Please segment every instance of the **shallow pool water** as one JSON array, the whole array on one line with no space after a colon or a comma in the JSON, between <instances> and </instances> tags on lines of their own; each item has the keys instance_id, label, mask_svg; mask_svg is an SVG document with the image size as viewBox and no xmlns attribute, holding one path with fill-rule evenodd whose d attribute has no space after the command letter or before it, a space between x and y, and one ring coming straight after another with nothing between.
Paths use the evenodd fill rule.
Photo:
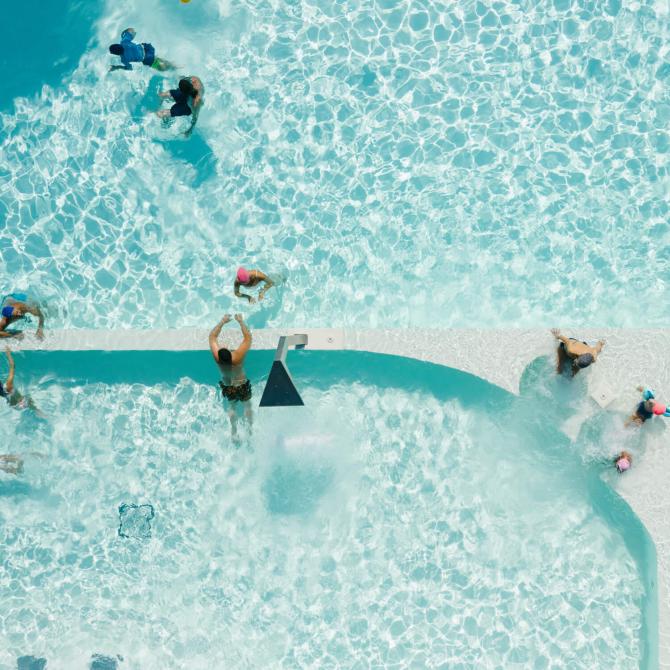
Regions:
<instances>
[{"instance_id":1,"label":"shallow pool water","mask_svg":"<svg viewBox=\"0 0 670 670\"><path fill-rule=\"evenodd\" d=\"M28 354L20 357L19 387L31 394L46 420L0 406L5 437L27 458L24 476L0 480L0 531L1 667L12 667L15 658L28 653L47 658L51 670L83 668L93 653L124 657L123 669L330 668L637 668L648 649L653 622L648 619L650 561L639 523L581 459L564 457L571 447L549 419L538 422L534 403L515 399L467 375L419 363L368 355L295 354L291 367L307 406L283 411L254 409L253 427L240 425L238 443L231 442L229 420L215 391L217 373L206 354L94 354ZM119 536L119 505L153 505L148 538L143 518ZM255 353L248 366L258 400L270 356Z\"/></svg>"},{"instance_id":2,"label":"shallow pool water","mask_svg":"<svg viewBox=\"0 0 670 670\"><path fill-rule=\"evenodd\" d=\"M27 290L49 302L54 324L81 327L196 325L240 305L230 298L234 271L239 263L286 275L287 284L260 308L243 306L254 325L371 326L389 325L480 326L553 325L662 326L669 288L668 168L670 105L669 15L667 1L574 0L441 3L426 0L357 2L229 0L116 0L103 3L57 2L47 18L32 0L13 3L6 27L29 24L36 49L8 48L2 63L13 72L11 92L29 96L4 105L0 117L0 245L6 289ZM207 101L195 134L188 142L147 115L158 104L155 92L176 82L147 68L109 74L108 46L129 23L163 55L204 80ZM45 66L43 43L49 44L54 68ZM61 25L69 38L54 40L54 26Z\"/></svg>"}]
</instances>

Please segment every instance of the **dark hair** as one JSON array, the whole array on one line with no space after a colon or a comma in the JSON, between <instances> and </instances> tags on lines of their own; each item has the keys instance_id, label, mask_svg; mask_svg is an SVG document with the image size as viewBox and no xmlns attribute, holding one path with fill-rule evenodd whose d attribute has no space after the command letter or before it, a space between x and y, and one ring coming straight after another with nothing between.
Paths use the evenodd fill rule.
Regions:
<instances>
[{"instance_id":1,"label":"dark hair","mask_svg":"<svg viewBox=\"0 0 670 670\"><path fill-rule=\"evenodd\" d=\"M3 386L2 382L0 382L0 397L7 397L8 394L6 392Z\"/></svg>"},{"instance_id":2,"label":"dark hair","mask_svg":"<svg viewBox=\"0 0 670 670\"><path fill-rule=\"evenodd\" d=\"M232 355L230 351L226 348L220 348L218 351L218 363L232 364Z\"/></svg>"},{"instance_id":3,"label":"dark hair","mask_svg":"<svg viewBox=\"0 0 670 670\"><path fill-rule=\"evenodd\" d=\"M194 87L190 79L186 78L182 78L179 82L178 87L181 92L189 96L194 97L196 96L197 92Z\"/></svg>"},{"instance_id":4,"label":"dark hair","mask_svg":"<svg viewBox=\"0 0 670 670\"><path fill-rule=\"evenodd\" d=\"M120 44L113 44L109 46L109 51L113 54L118 56L122 56L124 52L123 46Z\"/></svg>"},{"instance_id":5,"label":"dark hair","mask_svg":"<svg viewBox=\"0 0 670 670\"><path fill-rule=\"evenodd\" d=\"M591 365L595 360L592 354L586 353L577 357L576 361L576 365L581 369L585 368Z\"/></svg>"}]
</instances>

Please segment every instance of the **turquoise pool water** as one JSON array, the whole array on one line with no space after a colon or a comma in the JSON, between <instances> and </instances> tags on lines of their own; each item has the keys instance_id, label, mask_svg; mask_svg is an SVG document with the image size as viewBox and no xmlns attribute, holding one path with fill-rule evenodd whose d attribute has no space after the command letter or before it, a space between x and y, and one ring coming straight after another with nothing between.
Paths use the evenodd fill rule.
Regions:
<instances>
[{"instance_id":1,"label":"turquoise pool water","mask_svg":"<svg viewBox=\"0 0 670 670\"><path fill-rule=\"evenodd\" d=\"M287 285L261 308L245 308L253 325L372 326L384 325L481 326L554 325L665 326L669 289L668 168L670 105L669 15L667 1L573 0L444 3L394 0L331 2L192 0L118 0L103 2L6 2L2 62L9 92L2 101L0 148L0 250L5 288L31 291L49 302L54 322L69 327L201 325L230 309L233 272L240 262L287 275ZM156 90L172 82L147 69L109 75L107 46L128 23L185 72L199 74L206 87L206 103L196 134L186 143L145 114L157 105Z\"/></svg>"},{"instance_id":2,"label":"turquoise pool water","mask_svg":"<svg viewBox=\"0 0 670 670\"><path fill-rule=\"evenodd\" d=\"M27 456L24 475L0 480L0 667L14 667L17 656L47 657L50 668L82 669L93 653L124 657L123 670L242 668L557 668L647 669L656 634L653 549L635 517L599 478L606 450L584 456L556 428L568 410L547 400L543 417L537 417L537 395L569 393L562 381L539 388L530 370L518 399L465 374L413 361L362 354L291 353L291 368L307 406L290 410L254 410L253 429L241 429L242 441L232 444L228 420L215 391L217 372L206 353L87 353L18 355L18 388L30 394L46 419L0 406L4 439ZM129 539L118 536L120 504L154 505L150 539ZM247 368L258 400L272 355L253 352Z\"/></svg>"}]
</instances>

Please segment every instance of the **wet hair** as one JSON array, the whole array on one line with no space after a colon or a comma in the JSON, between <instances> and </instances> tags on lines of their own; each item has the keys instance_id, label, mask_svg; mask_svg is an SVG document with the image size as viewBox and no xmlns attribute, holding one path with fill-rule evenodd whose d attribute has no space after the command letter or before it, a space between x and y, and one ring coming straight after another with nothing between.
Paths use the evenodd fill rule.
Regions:
<instances>
[{"instance_id":1,"label":"wet hair","mask_svg":"<svg viewBox=\"0 0 670 670\"><path fill-rule=\"evenodd\" d=\"M118 56L122 56L124 52L123 46L120 44L113 44L109 46L109 51L110 53Z\"/></svg>"},{"instance_id":2,"label":"wet hair","mask_svg":"<svg viewBox=\"0 0 670 670\"><path fill-rule=\"evenodd\" d=\"M218 351L218 363L231 364L232 362L232 355L230 351L226 348L220 348Z\"/></svg>"},{"instance_id":3,"label":"wet hair","mask_svg":"<svg viewBox=\"0 0 670 670\"><path fill-rule=\"evenodd\" d=\"M181 92L189 96L194 97L198 94L194 87L190 79L188 78L182 78L179 82L178 87Z\"/></svg>"},{"instance_id":4,"label":"wet hair","mask_svg":"<svg viewBox=\"0 0 670 670\"><path fill-rule=\"evenodd\" d=\"M592 354L586 353L577 357L575 361L576 365L581 369L585 368L591 365L595 360Z\"/></svg>"}]
</instances>

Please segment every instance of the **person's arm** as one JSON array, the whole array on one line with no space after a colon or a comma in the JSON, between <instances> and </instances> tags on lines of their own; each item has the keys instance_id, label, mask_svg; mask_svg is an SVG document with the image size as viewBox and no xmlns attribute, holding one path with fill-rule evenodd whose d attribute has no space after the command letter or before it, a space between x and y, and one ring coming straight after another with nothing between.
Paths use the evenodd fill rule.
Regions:
<instances>
[{"instance_id":1,"label":"person's arm","mask_svg":"<svg viewBox=\"0 0 670 670\"><path fill-rule=\"evenodd\" d=\"M245 294L241 293L240 288L241 285L239 281L236 280L234 284L234 293L236 297L243 298L247 298L248 302L253 304L255 301L253 297L247 294Z\"/></svg>"},{"instance_id":2,"label":"person's arm","mask_svg":"<svg viewBox=\"0 0 670 670\"><path fill-rule=\"evenodd\" d=\"M233 363L237 365L242 363L243 360L250 348L252 343L252 336L250 331L243 319L241 314L236 314L235 319L240 326L243 336L243 341L235 351L233 354Z\"/></svg>"},{"instance_id":3,"label":"person's arm","mask_svg":"<svg viewBox=\"0 0 670 670\"><path fill-rule=\"evenodd\" d=\"M218 362L218 350L219 348L217 340L222 328L231 318L229 314L226 314L220 321L211 331L209 335L209 342L210 350L215 360Z\"/></svg>"},{"instance_id":4,"label":"person's arm","mask_svg":"<svg viewBox=\"0 0 670 670\"><path fill-rule=\"evenodd\" d=\"M553 336L565 344L569 343L569 339L565 336L561 334L559 329L558 328L554 328L550 330Z\"/></svg>"},{"instance_id":5,"label":"person's arm","mask_svg":"<svg viewBox=\"0 0 670 670\"><path fill-rule=\"evenodd\" d=\"M595 350L596 348L596 354L599 354L602 350L605 344L605 340L604 339L600 339L596 345Z\"/></svg>"},{"instance_id":6,"label":"person's arm","mask_svg":"<svg viewBox=\"0 0 670 670\"><path fill-rule=\"evenodd\" d=\"M197 122L201 106L202 106L202 97L199 92L198 95L194 98L191 119L191 123L190 127L186 130L184 135L189 138Z\"/></svg>"},{"instance_id":7,"label":"person's arm","mask_svg":"<svg viewBox=\"0 0 670 670\"><path fill-rule=\"evenodd\" d=\"M260 290L259 295L259 301L263 299L267 291L273 286L274 286L274 282L266 275L263 273L259 273L262 274L262 281L264 281L264 287Z\"/></svg>"},{"instance_id":8,"label":"person's arm","mask_svg":"<svg viewBox=\"0 0 670 670\"><path fill-rule=\"evenodd\" d=\"M42 312L38 306L30 306L25 311L37 317L38 317L38 326L36 331L36 335L38 339L43 339L44 335L43 331L44 323L44 316Z\"/></svg>"},{"instance_id":9,"label":"person's arm","mask_svg":"<svg viewBox=\"0 0 670 670\"><path fill-rule=\"evenodd\" d=\"M5 388L8 393L13 393L14 388L15 364L10 349L7 347L5 351L9 366L9 371L7 379L5 383Z\"/></svg>"}]
</instances>

